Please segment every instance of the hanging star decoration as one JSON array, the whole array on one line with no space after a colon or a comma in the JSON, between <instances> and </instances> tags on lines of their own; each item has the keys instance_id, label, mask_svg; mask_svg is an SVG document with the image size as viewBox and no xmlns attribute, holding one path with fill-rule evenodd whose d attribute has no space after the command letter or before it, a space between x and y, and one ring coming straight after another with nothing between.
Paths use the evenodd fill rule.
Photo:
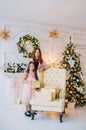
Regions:
<instances>
[{"instance_id":1,"label":"hanging star decoration","mask_svg":"<svg viewBox=\"0 0 86 130\"><path fill-rule=\"evenodd\" d=\"M57 30L53 30L49 32L49 37L54 39L58 37L58 33L59 34Z\"/></svg>"},{"instance_id":2,"label":"hanging star decoration","mask_svg":"<svg viewBox=\"0 0 86 130\"><path fill-rule=\"evenodd\" d=\"M8 32L5 28L2 30L0 30L0 39L4 39L6 40L10 37L9 34L9 30Z\"/></svg>"}]
</instances>

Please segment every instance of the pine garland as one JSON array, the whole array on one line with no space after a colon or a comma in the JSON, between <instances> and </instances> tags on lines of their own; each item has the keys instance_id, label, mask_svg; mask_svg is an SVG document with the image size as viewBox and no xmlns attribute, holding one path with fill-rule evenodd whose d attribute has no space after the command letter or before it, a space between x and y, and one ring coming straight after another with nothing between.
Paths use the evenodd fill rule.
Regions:
<instances>
[{"instance_id":1,"label":"pine garland","mask_svg":"<svg viewBox=\"0 0 86 130\"><path fill-rule=\"evenodd\" d=\"M4 68L4 72L9 73L23 73L27 65L23 63L14 63L10 64L12 63L7 63Z\"/></svg>"}]
</instances>

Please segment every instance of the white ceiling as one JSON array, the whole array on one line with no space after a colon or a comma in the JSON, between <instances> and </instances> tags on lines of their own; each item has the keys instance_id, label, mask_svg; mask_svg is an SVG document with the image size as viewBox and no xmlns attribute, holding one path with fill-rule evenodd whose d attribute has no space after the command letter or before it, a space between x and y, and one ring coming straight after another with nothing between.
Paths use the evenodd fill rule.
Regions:
<instances>
[{"instance_id":1,"label":"white ceiling","mask_svg":"<svg viewBox=\"0 0 86 130\"><path fill-rule=\"evenodd\" d=\"M18 21L23 22L36 22L49 24L62 25L70 26L79 28L86 29L86 0L0 0L0 22L5 22L6 24L6 20L9 20L11 22L15 21L14 22Z\"/></svg>"}]
</instances>

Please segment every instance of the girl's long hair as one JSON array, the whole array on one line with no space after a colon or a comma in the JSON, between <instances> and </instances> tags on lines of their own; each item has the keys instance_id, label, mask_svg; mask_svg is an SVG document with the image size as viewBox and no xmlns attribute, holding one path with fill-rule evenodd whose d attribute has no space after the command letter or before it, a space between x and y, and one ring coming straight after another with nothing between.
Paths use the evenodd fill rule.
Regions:
<instances>
[{"instance_id":1,"label":"girl's long hair","mask_svg":"<svg viewBox=\"0 0 86 130\"><path fill-rule=\"evenodd\" d=\"M35 49L35 51L33 57L33 61L36 61L37 60L35 56L35 53L37 49L39 52L39 57L38 58L40 59L38 59L41 64L43 63L42 54L40 48L39 48Z\"/></svg>"},{"instance_id":2,"label":"girl's long hair","mask_svg":"<svg viewBox=\"0 0 86 130\"><path fill-rule=\"evenodd\" d=\"M28 76L30 71L29 67L30 69L30 64L33 64L34 66L34 70L33 71L35 75L35 79L38 80L37 70L36 72L34 62L30 61L26 70L27 74L28 73L27 77Z\"/></svg>"}]
</instances>

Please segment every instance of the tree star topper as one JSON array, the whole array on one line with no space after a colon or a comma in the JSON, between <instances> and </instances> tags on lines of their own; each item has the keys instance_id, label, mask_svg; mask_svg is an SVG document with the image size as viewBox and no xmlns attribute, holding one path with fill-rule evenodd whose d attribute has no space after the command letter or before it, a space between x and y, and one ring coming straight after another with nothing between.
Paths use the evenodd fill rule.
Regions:
<instances>
[{"instance_id":1,"label":"tree star topper","mask_svg":"<svg viewBox=\"0 0 86 130\"><path fill-rule=\"evenodd\" d=\"M58 33L57 30L53 30L49 32L49 37L54 39L58 37Z\"/></svg>"},{"instance_id":2,"label":"tree star topper","mask_svg":"<svg viewBox=\"0 0 86 130\"><path fill-rule=\"evenodd\" d=\"M7 40L8 38L9 36L10 38L9 34L9 30L8 32L5 28L2 30L0 30L0 39L4 39Z\"/></svg>"}]
</instances>

